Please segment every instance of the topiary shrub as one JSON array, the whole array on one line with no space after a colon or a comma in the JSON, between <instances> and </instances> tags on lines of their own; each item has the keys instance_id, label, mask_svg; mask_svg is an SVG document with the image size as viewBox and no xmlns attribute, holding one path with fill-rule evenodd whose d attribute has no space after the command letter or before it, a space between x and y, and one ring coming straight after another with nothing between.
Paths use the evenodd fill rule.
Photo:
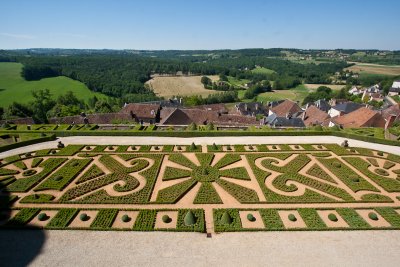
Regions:
<instances>
[{"instance_id":1,"label":"topiary shrub","mask_svg":"<svg viewBox=\"0 0 400 267\"><path fill-rule=\"evenodd\" d=\"M371 211L368 215L368 217L372 220L377 221L379 219L376 213L372 212Z\"/></svg>"},{"instance_id":2,"label":"topiary shrub","mask_svg":"<svg viewBox=\"0 0 400 267\"><path fill-rule=\"evenodd\" d=\"M133 151L137 149L136 146L131 146L131 148Z\"/></svg>"},{"instance_id":3,"label":"topiary shrub","mask_svg":"<svg viewBox=\"0 0 400 267\"><path fill-rule=\"evenodd\" d=\"M85 148L86 150L90 150L92 148L90 146L86 146Z\"/></svg>"},{"instance_id":4,"label":"topiary shrub","mask_svg":"<svg viewBox=\"0 0 400 267\"><path fill-rule=\"evenodd\" d=\"M322 149L323 148L322 145L318 145L317 147L318 149Z\"/></svg>"},{"instance_id":5,"label":"topiary shrub","mask_svg":"<svg viewBox=\"0 0 400 267\"><path fill-rule=\"evenodd\" d=\"M335 214L331 213L328 215L328 218L330 221L337 222L338 220L337 216Z\"/></svg>"},{"instance_id":6,"label":"topiary shrub","mask_svg":"<svg viewBox=\"0 0 400 267\"><path fill-rule=\"evenodd\" d=\"M167 215L163 215L162 217L162 221L165 223L169 223L173 220Z\"/></svg>"},{"instance_id":7,"label":"topiary shrub","mask_svg":"<svg viewBox=\"0 0 400 267\"><path fill-rule=\"evenodd\" d=\"M360 182L360 180L357 176L354 176L354 178L353 176L351 180L353 181L351 182L358 183Z\"/></svg>"},{"instance_id":8,"label":"topiary shrub","mask_svg":"<svg viewBox=\"0 0 400 267\"><path fill-rule=\"evenodd\" d=\"M114 150L114 147L112 146L108 146L109 151L110 150Z\"/></svg>"},{"instance_id":9,"label":"topiary shrub","mask_svg":"<svg viewBox=\"0 0 400 267\"><path fill-rule=\"evenodd\" d=\"M183 149L182 148L181 146L177 146L177 150L179 151Z\"/></svg>"},{"instance_id":10,"label":"topiary shrub","mask_svg":"<svg viewBox=\"0 0 400 267\"><path fill-rule=\"evenodd\" d=\"M212 146L214 150L218 150L218 147L214 142Z\"/></svg>"},{"instance_id":11,"label":"topiary shrub","mask_svg":"<svg viewBox=\"0 0 400 267\"><path fill-rule=\"evenodd\" d=\"M32 156L32 154L28 152L29 153L25 153L25 157L27 158Z\"/></svg>"},{"instance_id":12,"label":"topiary shrub","mask_svg":"<svg viewBox=\"0 0 400 267\"><path fill-rule=\"evenodd\" d=\"M293 146L296 148L294 149L298 149L301 148L297 145Z\"/></svg>"},{"instance_id":13,"label":"topiary shrub","mask_svg":"<svg viewBox=\"0 0 400 267\"><path fill-rule=\"evenodd\" d=\"M38 220L41 221L45 221L49 218L46 213L40 213L38 216Z\"/></svg>"},{"instance_id":14,"label":"topiary shrub","mask_svg":"<svg viewBox=\"0 0 400 267\"><path fill-rule=\"evenodd\" d=\"M250 213L247 215L247 219L251 222L255 222L256 220L257 219L253 216L254 215Z\"/></svg>"},{"instance_id":15,"label":"topiary shrub","mask_svg":"<svg viewBox=\"0 0 400 267\"><path fill-rule=\"evenodd\" d=\"M375 172L380 175L385 176L389 176L389 173L385 170L380 168L376 168L378 169L375 169Z\"/></svg>"},{"instance_id":16,"label":"topiary shrub","mask_svg":"<svg viewBox=\"0 0 400 267\"><path fill-rule=\"evenodd\" d=\"M356 153L356 150L354 149L350 149L350 152L355 153Z\"/></svg>"},{"instance_id":17,"label":"topiary shrub","mask_svg":"<svg viewBox=\"0 0 400 267\"><path fill-rule=\"evenodd\" d=\"M231 151L232 150L231 146L228 145L227 148L228 151Z\"/></svg>"},{"instance_id":18,"label":"topiary shrub","mask_svg":"<svg viewBox=\"0 0 400 267\"><path fill-rule=\"evenodd\" d=\"M50 154L51 153L52 154L56 154L58 152L55 150L51 150Z\"/></svg>"},{"instance_id":19,"label":"topiary shrub","mask_svg":"<svg viewBox=\"0 0 400 267\"><path fill-rule=\"evenodd\" d=\"M124 214L121 218L122 222L128 222L132 219L126 214Z\"/></svg>"},{"instance_id":20,"label":"topiary shrub","mask_svg":"<svg viewBox=\"0 0 400 267\"><path fill-rule=\"evenodd\" d=\"M278 148L274 145L273 144L272 149L276 149Z\"/></svg>"},{"instance_id":21,"label":"topiary shrub","mask_svg":"<svg viewBox=\"0 0 400 267\"><path fill-rule=\"evenodd\" d=\"M80 216L80 220L83 221L87 221L91 218L85 213L82 213Z\"/></svg>"},{"instance_id":22,"label":"topiary shrub","mask_svg":"<svg viewBox=\"0 0 400 267\"><path fill-rule=\"evenodd\" d=\"M253 150L254 149L253 146L249 145L248 148L249 150Z\"/></svg>"},{"instance_id":23,"label":"topiary shrub","mask_svg":"<svg viewBox=\"0 0 400 267\"><path fill-rule=\"evenodd\" d=\"M289 214L288 217L289 220L293 222L297 221L297 219L295 215L293 214Z\"/></svg>"},{"instance_id":24,"label":"topiary shrub","mask_svg":"<svg viewBox=\"0 0 400 267\"><path fill-rule=\"evenodd\" d=\"M28 169L30 170L27 170L23 172L23 176L31 176L37 173L37 171L32 169Z\"/></svg>"},{"instance_id":25,"label":"topiary shrub","mask_svg":"<svg viewBox=\"0 0 400 267\"><path fill-rule=\"evenodd\" d=\"M229 211L225 211L221 218L221 220L220 220L222 224L227 225L231 224L233 221L233 220L229 213L227 212Z\"/></svg>"},{"instance_id":26,"label":"topiary shrub","mask_svg":"<svg viewBox=\"0 0 400 267\"><path fill-rule=\"evenodd\" d=\"M74 167L78 166L79 164L79 162L73 162L71 165Z\"/></svg>"},{"instance_id":27,"label":"topiary shrub","mask_svg":"<svg viewBox=\"0 0 400 267\"><path fill-rule=\"evenodd\" d=\"M337 162L333 162L333 164L332 165L337 168L341 168L341 164Z\"/></svg>"},{"instance_id":28,"label":"topiary shrub","mask_svg":"<svg viewBox=\"0 0 400 267\"><path fill-rule=\"evenodd\" d=\"M155 150L159 150L160 149L159 146L155 146L154 149Z\"/></svg>"},{"instance_id":29,"label":"topiary shrub","mask_svg":"<svg viewBox=\"0 0 400 267\"><path fill-rule=\"evenodd\" d=\"M185 215L184 218L184 224L187 226L191 226L195 224L197 220L196 216L194 214L190 209Z\"/></svg>"},{"instance_id":30,"label":"topiary shrub","mask_svg":"<svg viewBox=\"0 0 400 267\"><path fill-rule=\"evenodd\" d=\"M383 156L384 155L383 152L379 151L377 153L378 156Z\"/></svg>"},{"instance_id":31,"label":"topiary shrub","mask_svg":"<svg viewBox=\"0 0 400 267\"><path fill-rule=\"evenodd\" d=\"M59 175L58 177L57 175L54 179L55 181L59 181L63 179L63 177Z\"/></svg>"},{"instance_id":32,"label":"topiary shrub","mask_svg":"<svg viewBox=\"0 0 400 267\"><path fill-rule=\"evenodd\" d=\"M193 141L190 147L191 150L193 150L197 149L197 147Z\"/></svg>"}]
</instances>

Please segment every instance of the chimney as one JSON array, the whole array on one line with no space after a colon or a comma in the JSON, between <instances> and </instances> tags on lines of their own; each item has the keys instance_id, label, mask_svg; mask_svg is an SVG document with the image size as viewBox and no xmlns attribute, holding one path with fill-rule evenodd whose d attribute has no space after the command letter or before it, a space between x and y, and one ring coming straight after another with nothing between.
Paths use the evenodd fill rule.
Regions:
<instances>
[{"instance_id":1,"label":"chimney","mask_svg":"<svg viewBox=\"0 0 400 267\"><path fill-rule=\"evenodd\" d=\"M304 121L306 118L306 114L305 110L302 114L302 120Z\"/></svg>"}]
</instances>

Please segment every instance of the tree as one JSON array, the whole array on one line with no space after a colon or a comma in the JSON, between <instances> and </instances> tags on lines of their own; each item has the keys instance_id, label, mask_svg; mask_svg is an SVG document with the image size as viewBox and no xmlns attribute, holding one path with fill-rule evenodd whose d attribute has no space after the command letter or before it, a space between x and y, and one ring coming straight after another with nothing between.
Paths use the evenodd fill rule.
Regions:
<instances>
[{"instance_id":1,"label":"tree","mask_svg":"<svg viewBox=\"0 0 400 267\"><path fill-rule=\"evenodd\" d=\"M50 91L47 89L43 90L40 90L32 91L32 95L34 98L33 102L30 103L33 111L33 119L38 122L43 123L48 123L47 114L47 112L53 108L56 103L51 97Z\"/></svg>"},{"instance_id":2,"label":"tree","mask_svg":"<svg viewBox=\"0 0 400 267\"><path fill-rule=\"evenodd\" d=\"M15 102L14 102L7 108L6 113L6 118L15 116L18 117L28 117L32 116L33 112L31 108L26 105Z\"/></svg>"},{"instance_id":3,"label":"tree","mask_svg":"<svg viewBox=\"0 0 400 267\"><path fill-rule=\"evenodd\" d=\"M226 81L227 83L228 79L227 76L224 74L220 74L219 76L219 80L222 81Z\"/></svg>"},{"instance_id":4,"label":"tree","mask_svg":"<svg viewBox=\"0 0 400 267\"><path fill-rule=\"evenodd\" d=\"M0 121L3 117L4 111L4 108L2 107L0 107Z\"/></svg>"},{"instance_id":5,"label":"tree","mask_svg":"<svg viewBox=\"0 0 400 267\"><path fill-rule=\"evenodd\" d=\"M112 112L112 108L111 107L107 102L103 100L98 100L100 101L97 101L95 105L94 110L97 113L108 113Z\"/></svg>"},{"instance_id":6,"label":"tree","mask_svg":"<svg viewBox=\"0 0 400 267\"><path fill-rule=\"evenodd\" d=\"M212 81L209 77L205 76L202 76L201 81L201 82L204 86L206 88L210 86L212 86Z\"/></svg>"}]
</instances>

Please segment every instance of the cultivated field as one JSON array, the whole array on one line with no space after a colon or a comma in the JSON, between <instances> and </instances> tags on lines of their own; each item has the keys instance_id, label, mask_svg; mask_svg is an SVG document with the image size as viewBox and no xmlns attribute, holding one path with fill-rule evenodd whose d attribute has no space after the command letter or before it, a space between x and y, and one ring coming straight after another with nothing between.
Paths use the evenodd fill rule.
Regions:
<instances>
[{"instance_id":1,"label":"cultivated field","mask_svg":"<svg viewBox=\"0 0 400 267\"><path fill-rule=\"evenodd\" d=\"M346 86L344 85L340 85L324 84L304 84L308 89L315 90L319 87L321 86L325 86L331 88L333 90L339 90Z\"/></svg>"},{"instance_id":2,"label":"cultivated field","mask_svg":"<svg viewBox=\"0 0 400 267\"><path fill-rule=\"evenodd\" d=\"M27 81L21 77L22 64L18 63L10 63L0 62L0 107L5 107L15 101L21 103L27 103L33 99L31 92L32 90L49 89L51 93L54 97L64 94L68 91L72 91L79 99L87 100L87 99L96 95L99 98L105 98L106 96L91 91L82 83L63 76L51 78L47 78L36 81Z\"/></svg>"},{"instance_id":3,"label":"cultivated field","mask_svg":"<svg viewBox=\"0 0 400 267\"><path fill-rule=\"evenodd\" d=\"M350 67L345 69L358 73L377 74L384 75L400 75L400 66L390 66L386 65L370 64L366 63L348 62L351 63L355 63L356 65Z\"/></svg>"},{"instance_id":4,"label":"cultivated field","mask_svg":"<svg viewBox=\"0 0 400 267\"><path fill-rule=\"evenodd\" d=\"M0 177L3 207L9 202L13 210L2 210L1 227L33 227L49 229L81 229L104 230L219 232L244 231L329 230L400 229L400 157L390 153L361 148L344 148L336 144L262 145L193 145L70 145L61 149L47 149L8 157L1 160Z\"/></svg>"},{"instance_id":5,"label":"cultivated field","mask_svg":"<svg viewBox=\"0 0 400 267\"><path fill-rule=\"evenodd\" d=\"M162 76L158 76L151 78L147 83L154 92L159 96L170 98L174 96L189 96L196 95L207 96L214 93L217 93L217 91L205 89L201 81L201 76L176 76L172 77ZM216 81L220 78L217 76L208 76L212 81Z\"/></svg>"}]
</instances>

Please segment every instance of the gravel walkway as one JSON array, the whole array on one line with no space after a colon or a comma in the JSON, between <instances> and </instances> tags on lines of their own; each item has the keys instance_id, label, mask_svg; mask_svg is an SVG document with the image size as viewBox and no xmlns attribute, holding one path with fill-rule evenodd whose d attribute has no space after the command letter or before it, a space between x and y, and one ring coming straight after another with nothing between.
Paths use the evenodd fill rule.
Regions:
<instances>
[{"instance_id":1,"label":"gravel walkway","mask_svg":"<svg viewBox=\"0 0 400 267\"><path fill-rule=\"evenodd\" d=\"M152 232L146 233L140 232L50 231L13 231L0 231L0 261L2 266L24 266L29 263L33 266L172 266L325 266L398 266L398 252L400 248L400 231L366 231L296 232L224 233L207 239L204 234L182 233ZM33 251L25 253L26 248ZM43 241L36 244L35 240ZM43 235L41 240L39 234Z\"/></svg>"},{"instance_id":2,"label":"gravel walkway","mask_svg":"<svg viewBox=\"0 0 400 267\"><path fill-rule=\"evenodd\" d=\"M362 147L379 150L400 155L400 147L370 143L351 139L332 136L257 136L235 137L200 137L188 138L166 137L132 137L110 136L78 136L74 137L64 137L60 138L56 141L45 142L15 149L0 153L0 158L36 150L56 147L59 140L60 140L65 144L83 144L112 145L160 145L164 144L179 145L188 145L192 143L203 145L210 145L214 143L219 144L228 144L232 145L237 144L306 144L314 143L318 144L329 143L334 143L341 144L344 140L348 140L350 146Z\"/></svg>"}]
</instances>

